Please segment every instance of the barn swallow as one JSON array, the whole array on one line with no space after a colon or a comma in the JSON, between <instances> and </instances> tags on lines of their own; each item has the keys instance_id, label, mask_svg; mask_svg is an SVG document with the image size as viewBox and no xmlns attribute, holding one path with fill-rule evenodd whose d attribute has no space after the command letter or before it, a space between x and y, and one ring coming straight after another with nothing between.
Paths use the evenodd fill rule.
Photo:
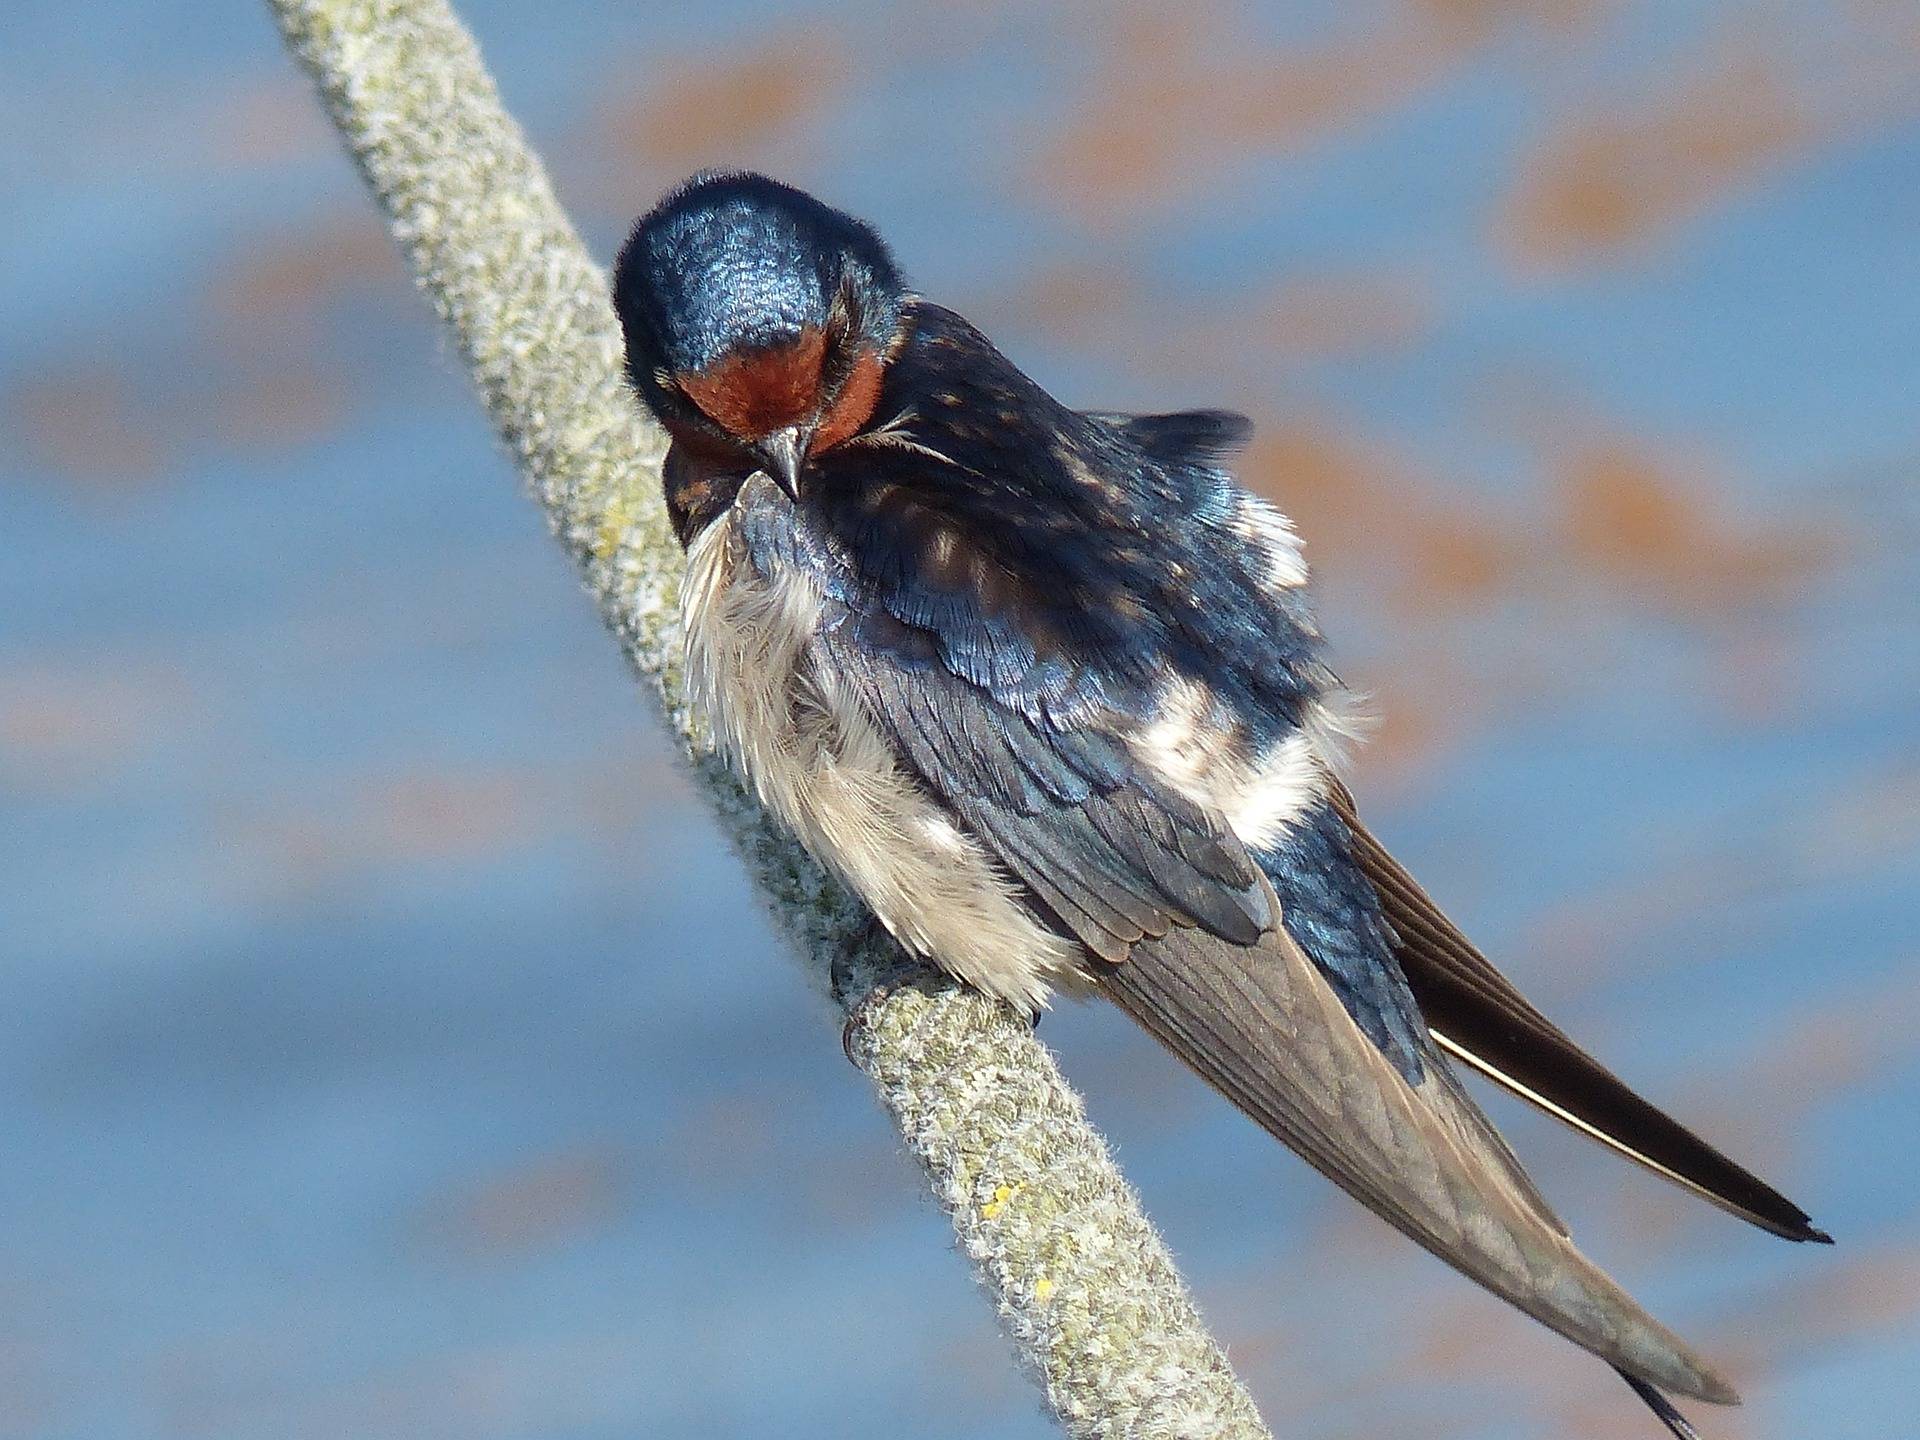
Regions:
<instances>
[{"instance_id":1,"label":"barn swallow","mask_svg":"<svg viewBox=\"0 0 1920 1440\"><path fill-rule=\"evenodd\" d=\"M618 259L613 287L633 390L670 433L664 496L688 563L683 592L688 687L722 750L753 790L907 950L1028 1012L1057 992L1106 996L1263 1127L1378 1215L1482 1285L1613 1366L1677 1436L1693 1433L1667 1395L1735 1404L1729 1382L1590 1262L1454 1073L1461 1062L1670 1180L1783 1238L1826 1242L1804 1211L1632 1091L1523 998L1366 830L1336 769L1346 694L1323 657L1298 538L1286 516L1233 481L1225 462L1250 425L1225 411L1132 416L1067 409L959 315L913 294L873 228L758 174L706 172L688 181L637 222Z\"/></svg>"}]
</instances>

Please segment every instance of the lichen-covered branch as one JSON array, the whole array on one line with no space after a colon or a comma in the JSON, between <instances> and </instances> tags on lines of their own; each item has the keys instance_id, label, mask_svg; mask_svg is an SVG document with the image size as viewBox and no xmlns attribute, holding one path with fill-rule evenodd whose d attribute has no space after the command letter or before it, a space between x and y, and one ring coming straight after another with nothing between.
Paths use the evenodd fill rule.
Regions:
<instances>
[{"instance_id":1,"label":"lichen-covered branch","mask_svg":"<svg viewBox=\"0 0 1920 1440\"><path fill-rule=\"evenodd\" d=\"M1071 1436L1249 1440L1267 1432L1199 1318L1166 1249L1049 1057L1020 1018L907 962L890 945L867 938L861 908L766 817L714 760L681 698L677 601L682 556L667 527L658 478L665 437L641 416L623 387L620 336L603 275L560 210L542 169L504 109L471 37L442 0L269 0L289 45L317 82L328 110L384 210L427 298L446 322L490 414L671 730L685 743L700 787L816 982L855 1002L849 1047L928 1176L1021 1358L1041 1379L1050 1406Z\"/></svg>"}]
</instances>

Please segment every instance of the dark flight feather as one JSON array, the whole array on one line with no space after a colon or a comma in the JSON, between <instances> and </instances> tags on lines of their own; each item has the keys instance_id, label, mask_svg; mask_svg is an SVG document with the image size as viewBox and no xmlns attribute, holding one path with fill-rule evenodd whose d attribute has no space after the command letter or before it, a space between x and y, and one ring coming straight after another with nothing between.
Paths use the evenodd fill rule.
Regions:
<instances>
[{"instance_id":1,"label":"dark flight feather","mask_svg":"<svg viewBox=\"0 0 1920 1440\"><path fill-rule=\"evenodd\" d=\"M1509 1090L1638 1163L1757 1226L1790 1240L1832 1243L1799 1207L1633 1091L1536 1010L1461 932L1359 821L1351 794L1339 786L1333 796L1354 837L1354 854L1381 900L1386 918L1398 937L1396 956L1436 1040L1449 1052Z\"/></svg>"},{"instance_id":2,"label":"dark flight feather","mask_svg":"<svg viewBox=\"0 0 1920 1440\"><path fill-rule=\"evenodd\" d=\"M1615 1365L1614 1370L1653 1413L1676 1440L1702 1440L1699 1432L1660 1390L1621 1367Z\"/></svg>"},{"instance_id":3,"label":"dark flight feather","mask_svg":"<svg viewBox=\"0 0 1920 1440\"><path fill-rule=\"evenodd\" d=\"M1184 928L1134 946L1128 962L1102 975L1101 988L1132 1017L1244 1112L1390 1224L1502 1298L1642 1383L1719 1403L1737 1403L1736 1392L1679 1338L1655 1321L1577 1249L1472 1102L1438 1064L1418 1087L1411 1086L1358 1028L1311 961L1279 930L1254 947L1235 946Z\"/></svg>"}]
</instances>

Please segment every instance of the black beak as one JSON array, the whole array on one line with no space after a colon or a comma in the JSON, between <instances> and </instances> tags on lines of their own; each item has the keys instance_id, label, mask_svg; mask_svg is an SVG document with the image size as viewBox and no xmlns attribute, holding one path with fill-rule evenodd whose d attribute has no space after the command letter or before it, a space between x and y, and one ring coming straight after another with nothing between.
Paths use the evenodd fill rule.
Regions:
<instances>
[{"instance_id":1,"label":"black beak","mask_svg":"<svg viewBox=\"0 0 1920 1440\"><path fill-rule=\"evenodd\" d=\"M811 434L798 427L789 427L767 437L762 443L762 452L768 463L769 475L779 484L792 500L797 501L800 475L811 440Z\"/></svg>"}]
</instances>

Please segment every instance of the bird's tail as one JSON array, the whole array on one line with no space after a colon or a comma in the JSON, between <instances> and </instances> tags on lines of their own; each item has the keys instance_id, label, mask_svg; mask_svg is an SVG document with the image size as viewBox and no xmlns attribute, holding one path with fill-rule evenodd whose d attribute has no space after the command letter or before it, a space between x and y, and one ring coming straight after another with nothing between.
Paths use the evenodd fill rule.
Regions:
<instances>
[{"instance_id":1,"label":"bird's tail","mask_svg":"<svg viewBox=\"0 0 1920 1440\"><path fill-rule=\"evenodd\" d=\"M1136 943L1128 959L1105 973L1101 986L1126 1012L1244 1112L1389 1223L1493 1292L1617 1368L1678 1436L1687 1434L1662 1389L1717 1403L1738 1403L1735 1390L1681 1339L1656 1320L1575 1248L1562 1225L1438 1054L1431 1051L1422 1081L1410 1085L1358 1028L1311 961L1278 927L1255 946L1237 946L1188 928Z\"/></svg>"},{"instance_id":2,"label":"bird's tail","mask_svg":"<svg viewBox=\"0 0 1920 1440\"><path fill-rule=\"evenodd\" d=\"M1676 1440L1701 1440L1700 1433L1661 1390L1616 1365L1616 1373L1653 1412L1663 1425Z\"/></svg>"},{"instance_id":3,"label":"bird's tail","mask_svg":"<svg viewBox=\"0 0 1920 1440\"><path fill-rule=\"evenodd\" d=\"M1451 1054L1505 1088L1621 1154L1761 1228L1793 1241L1833 1243L1799 1206L1634 1092L1537 1010L1466 937L1360 821L1352 795L1336 783L1331 797L1352 838L1354 857L1378 896L1397 941L1396 955L1435 1040Z\"/></svg>"}]
</instances>

